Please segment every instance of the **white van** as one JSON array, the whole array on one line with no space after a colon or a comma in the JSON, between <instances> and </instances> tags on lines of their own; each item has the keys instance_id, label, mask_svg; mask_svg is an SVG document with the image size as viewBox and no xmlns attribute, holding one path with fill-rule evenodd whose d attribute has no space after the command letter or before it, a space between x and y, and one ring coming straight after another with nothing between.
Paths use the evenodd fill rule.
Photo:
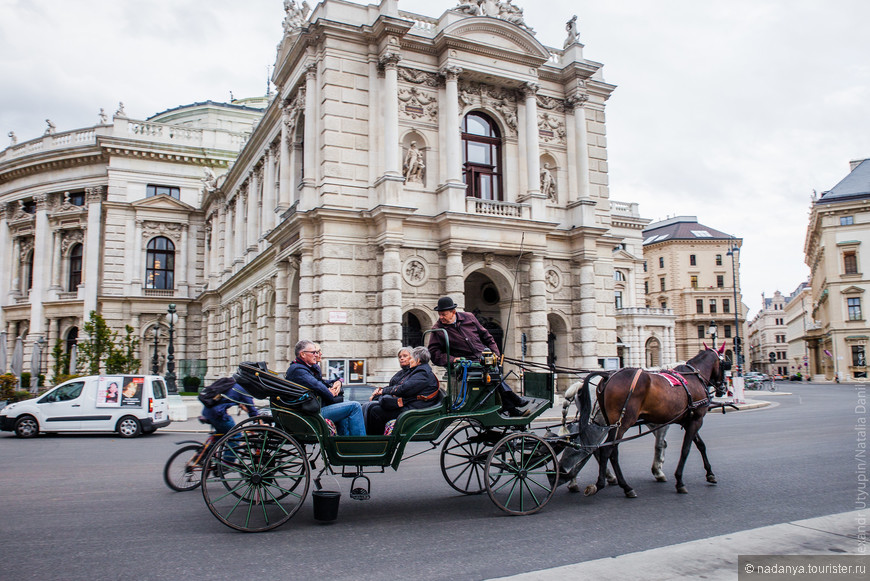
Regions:
<instances>
[{"instance_id":1,"label":"white van","mask_svg":"<svg viewBox=\"0 0 870 581\"><path fill-rule=\"evenodd\" d=\"M11 404L0 410L0 431L13 431L21 438L33 437L42 432L116 432L122 437L129 438L153 432L170 424L167 390L163 378L152 375L106 375L76 378L59 385L39 397Z\"/></svg>"}]
</instances>

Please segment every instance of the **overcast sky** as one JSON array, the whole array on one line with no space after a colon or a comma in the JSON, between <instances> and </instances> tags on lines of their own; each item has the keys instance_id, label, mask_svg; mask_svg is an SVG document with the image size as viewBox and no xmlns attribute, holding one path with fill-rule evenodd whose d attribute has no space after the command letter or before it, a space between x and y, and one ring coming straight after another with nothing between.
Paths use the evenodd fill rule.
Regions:
<instances>
[{"instance_id":1,"label":"overcast sky","mask_svg":"<svg viewBox=\"0 0 870 581\"><path fill-rule=\"evenodd\" d=\"M741 273L743 298L753 315L761 306L761 293L790 293L810 274L802 259L811 191L828 191L849 172L848 161L870 155L870 37L864 26L870 19L870 3L865 0L656 0L549 0L545 2L516 0L543 45L562 48L566 21L576 13L585 58L603 63L605 80L618 86L606 107L611 199L639 202L642 216L656 220L678 215L694 215L704 224L744 239ZM7 133L14 130L20 142L41 136L49 117L60 132L96 124L101 106L111 116L121 100L129 117L142 119L163 110L187 103L264 94L268 67L273 65L284 13L282 0L0 0L0 145L8 145ZM436 17L457 4L457 0L399 0L400 9Z\"/></svg>"}]
</instances>

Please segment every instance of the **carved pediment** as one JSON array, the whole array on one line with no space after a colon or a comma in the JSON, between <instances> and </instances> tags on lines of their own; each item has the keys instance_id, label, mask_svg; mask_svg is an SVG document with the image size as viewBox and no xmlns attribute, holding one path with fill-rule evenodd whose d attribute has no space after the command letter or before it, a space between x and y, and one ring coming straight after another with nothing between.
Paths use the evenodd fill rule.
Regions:
<instances>
[{"instance_id":1,"label":"carved pediment","mask_svg":"<svg viewBox=\"0 0 870 581\"><path fill-rule=\"evenodd\" d=\"M550 57L549 51L526 30L508 22L494 18L484 17L470 17L458 21L446 27L436 38L436 45L440 48L453 47L486 54L499 55L514 61L521 60L537 61L538 66L544 64Z\"/></svg>"},{"instance_id":2,"label":"carved pediment","mask_svg":"<svg viewBox=\"0 0 870 581\"><path fill-rule=\"evenodd\" d=\"M841 294L862 294L864 291L864 289L856 286L852 285L841 290Z\"/></svg>"},{"instance_id":3,"label":"carved pediment","mask_svg":"<svg viewBox=\"0 0 870 581\"><path fill-rule=\"evenodd\" d=\"M156 209L180 211L195 211L194 207L170 196L166 194L161 194L132 202L132 206L137 209Z\"/></svg>"}]
</instances>

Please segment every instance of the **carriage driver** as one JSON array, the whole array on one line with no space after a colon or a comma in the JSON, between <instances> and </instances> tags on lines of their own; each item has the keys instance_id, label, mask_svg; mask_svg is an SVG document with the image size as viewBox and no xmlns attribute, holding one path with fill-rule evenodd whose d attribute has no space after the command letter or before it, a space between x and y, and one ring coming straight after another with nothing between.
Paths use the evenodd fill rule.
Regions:
<instances>
[{"instance_id":1,"label":"carriage driver","mask_svg":"<svg viewBox=\"0 0 870 581\"><path fill-rule=\"evenodd\" d=\"M446 330L450 349L450 364L462 358L476 359L480 357L485 349L491 350L495 356L499 358L500 352L494 338L480 323L472 313L456 312L458 307L450 297L441 297L434 309L439 315L439 319L432 328ZM503 381L499 387L503 407L500 413L512 417L528 416L530 412L529 401L514 393ZM432 334L428 347L433 364L447 367L448 362L443 333L437 332Z\"/></svg>"}]
</instances>

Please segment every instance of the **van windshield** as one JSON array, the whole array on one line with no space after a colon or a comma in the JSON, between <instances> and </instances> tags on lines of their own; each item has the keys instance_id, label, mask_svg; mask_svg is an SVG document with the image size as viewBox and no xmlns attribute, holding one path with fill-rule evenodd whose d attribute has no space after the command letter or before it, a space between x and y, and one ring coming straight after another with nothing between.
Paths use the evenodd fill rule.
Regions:
<instances>
[{"instance_id":1,"label":"van windshield","mask_svg":"<svg viewBox=\"0 0 870 581\"><path fill-rule=\"evenodd\" d=\"M73 382L61 386L52 392L43 397L39 402L40 403L67 401L73 400L79 397L84 386L84 382Z\"/></svg>"},{"instance_id":2,"label":"van windshield","mask_svg":"<svg viewBox=\"0 0 870 581\"><path fill-rule=\"evenodd\" d=\"M165 399L167 394L165 385L163 380L153 380L152 384L154 396L155 399Z\"/></svg>"}]
</instances>

